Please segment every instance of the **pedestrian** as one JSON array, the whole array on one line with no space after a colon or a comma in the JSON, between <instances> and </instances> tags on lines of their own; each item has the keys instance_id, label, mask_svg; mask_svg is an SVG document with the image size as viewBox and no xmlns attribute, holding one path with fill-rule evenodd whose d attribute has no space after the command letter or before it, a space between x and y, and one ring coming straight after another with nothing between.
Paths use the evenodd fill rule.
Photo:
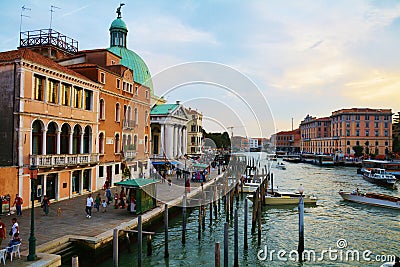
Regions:
<instances>
[{"instance_id":1,"label":"pedestrian","mask_svg":"<svg viewBox=\"0 0 400 267\"><path fill-rule=\"evenodd\" d=\"M118 207L118 203L119 197L117 192L115 192L114 197L114 208L117 209Z\"/></svg>"},{"instance_id":2,"label":"pedestrian","mask_svg":"<svg viewBox=\"0 0 400 267\"><path fill-rule=\"evenodd\" d=\"M106 191L107 205L109 205L112 200L112 196L111 191L109 187L107 187Z\"/></svg>"},{"instance_id":3,"label":"pedestrian","mask_svg":"<svg viewBox=\"0 0 400 267\"><path fill-rule=\"evenodd\" d=\"M9 234L11 235L11 237L12 239L17 232L19 235L19 225L17 221L17 218L12 218L12 227Z\"/></svg>"},{"instance_id":4,"label":"pedestrian","mask_svg":"<svg viewBox=\"0 0 400 267\"><path fill-rule=\"evenodd\" d=\"M19 196L19 194L16 194L16 197L14 201L13 205L15 205L17 213L17 216L22 216L22 207L23 201L22 197Z\"/></svg>"},{"instance_id":5,"label":"pedestrian","mask_svg":"<svg viewBox=\"0 0 400 267\"><path fill-rule=\"evenodd\" d=\"M187 193L190 193L190 180L188 179L186 179L185 186Z\"/></svg>"},{"instance_id":6,"label":"pedestrian","mask_svg":"<svg viewBox=\"0 0 400 267\"><path fill-rule=\"evenodd\" d=\"M168 178L168 184L170 188L171 191L172 181L170 176L168 176L167 180Z\"/></svg>"},{"instance_id":7,"label":"pedestrian","mask_svg":"<svg viewBox=\"0 0 400 267\"><path fill-rule=\"evenodd\" d=\"M95 204L94 206L97 210L98 213L100 208L101 202L101 200L100 193L98 193L95 200Z\"/></svg>"},{"instance_id":8,"label":"pedestrian","mask_svg":"<svg viewBox=\"0 0 400 267\"><path fill-rule=\"evenodd\" d=\"M1 246L1 245L4 239L6 239L6 225L1 221L1 217L0 220L0 248Z\"/></svg>"},{"instance_id":9,"label":"pedestrian","mask_svg":"<svg viewBox=\"0 0 400 267\"><path fill-rule=\"evenodd\" d=\"M21 244L22 239L19 237L19 233L16 233L13 237L8 244L7 251L7 252L11 253L12 251L12 246L16 245Z\"/></svg>"},{"instance_id":10,"label":"pedestrian","mask_svg":"<svg viewBox=\"0 0 400 267\"><path fill-rule=\"evenodd\" d=\"M86 200L86 208L85 210L87 215L85 216L90 219L91 217L91 210L93 206L94 202L91 194L89 194Z\"/></svg>"},{"instance_id":11,"label":"pedestrian","mask_svg":"<svg viewBox=\"0 0 400 267\"><path fill-rule=\"evenodd\" d=\"M126 194L124 190L124 188L122 188L120 192L120 196L119 194L120 200L120 205L122 209L125 209L126 208L125 204L126 198Z\"/></svg>"},{"instance_id":12,"label":"pedestrian","mask_svg":"<svg viewBox=\"0 0 400 267\"><path fill-rule=\"evenodd\" d=\"M107 202L104 200L103 199L102 206L102 211L103 213L106 212L107 206Z\"/></svg>"},{"instance_id":13,"label":"pedestrian","mask_svg":"<svg viewBox=\"0 0 400 267\"><path fill-rule=\"evenodd\" d=\"M43 209L44 215L47 216L49 212L49 208L50 202L47 196L44 196L43 200L42 201L41 205Z\"/></svg>"}]
</instances>

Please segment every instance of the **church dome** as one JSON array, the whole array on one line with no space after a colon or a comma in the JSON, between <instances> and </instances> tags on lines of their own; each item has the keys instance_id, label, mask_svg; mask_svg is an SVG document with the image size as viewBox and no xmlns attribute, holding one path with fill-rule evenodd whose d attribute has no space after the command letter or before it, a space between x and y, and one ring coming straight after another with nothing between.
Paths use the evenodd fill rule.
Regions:
<instances>
[{"instance_id":1,"label":"church dome","mask_svg":"<svg viewBox=\"0 0 400 267\"><path fill-rule=\"evenodd\" d=\"M116 19L112 22L109 30L111 31L112 30L117 30L115 29L121 30L125 30L126 32L128 31L127 27L125 23L121 18L118 18Z\"/></svg>"},{"instance_id":2,"label":"church dome","mask_svg":"<svg viewBox=\"0 0 400 267\"><path fill-rule=\"evenodd\" d=\"M127 34L128 30L126 25L121 17L120 10L117 11L118 16L111 24L109 29L110 33L110 47L107 49L111 52L121 57L121 64L129 69L133 70L134 81L146 86L150 88L151 95L154 95L153 86L150 73L148 68L143 59L137 54L133 51L127 48Z\"/></svg>"}]
</instances>

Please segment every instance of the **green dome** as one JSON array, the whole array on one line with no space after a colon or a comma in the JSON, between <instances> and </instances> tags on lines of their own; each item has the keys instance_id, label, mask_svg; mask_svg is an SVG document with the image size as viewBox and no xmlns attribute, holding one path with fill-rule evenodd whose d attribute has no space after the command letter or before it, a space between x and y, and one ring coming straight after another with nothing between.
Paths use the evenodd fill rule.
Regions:
<instances>
[{"instance_id":1,"label":"green dome","mask_svg":"<svg viewBox=\"0 0 400 267\"><path fill-rule=\"evenodd\" d=\"M121 64L133 70L134 81L146 86L148 86L151 90L151 95L153 95L153 86L151 78L151 75L147 66L142 58L134 52L130 50L125 47L119 46L111 46L108 50L122 57Z\"/></svg>"},{"instance_id":2,"label":"green dome","mask_svg":"<svg viewBox=\"0 0 400 267\"><path fill-rule=\"evenodd\" d=\"M125 23L121 18L118 18L114 20L111 25L109 30L111 31L112 30L116 29L123 30L127 32L128 31L127 27Z\"/></svg>"}]
</instances>

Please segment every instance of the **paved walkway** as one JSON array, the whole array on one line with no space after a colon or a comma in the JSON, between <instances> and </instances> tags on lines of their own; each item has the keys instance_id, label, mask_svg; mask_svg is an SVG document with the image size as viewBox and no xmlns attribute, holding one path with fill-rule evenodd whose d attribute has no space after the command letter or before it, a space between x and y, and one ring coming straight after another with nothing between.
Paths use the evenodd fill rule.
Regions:
<instances>
[{"instance_id":1,"label":"paved walkway","mask_svg":"<svg viewBox=\"0 0 400 267\"><path fill-rule=\"evenodd\" d=\"M35 228L36 246L40 245L66 235L79 235L93 237L118 226L123 223L131 220L137 216L130 213L125 209L115 209L110 205L105 213L97 212L96 209L92 209L92 219L86 218L85 207L87 195L82 195L77 197L50 204L50 211L48 216L44 216L41 207L35 207ZM21 251L28 250L28 242L30 231L31 209L23 210L23 215L18 217L14 215L1 216L2 221L7 225L7 233L11 227L11 218L16 217L20 227L20 232L22 240ZM184 179L177 180L176 177L172 177L172 186L170 187L167 182L158 184L157 189L158 198L164 202L168 202L182 196L184 192ZM105 192L101 190L93 193L93 199L99 192L103 200L105 197ZM119 192L120 187L112 188L112 193ZM198 187L201 183L195 183L191 182L191 187ZM218 175L216 170L211 173L212 179ZM57 208L61 208L61 214L57 215ZM9 240L5 240L2 245L6 246Z\"/></svg>"}]
</instances>

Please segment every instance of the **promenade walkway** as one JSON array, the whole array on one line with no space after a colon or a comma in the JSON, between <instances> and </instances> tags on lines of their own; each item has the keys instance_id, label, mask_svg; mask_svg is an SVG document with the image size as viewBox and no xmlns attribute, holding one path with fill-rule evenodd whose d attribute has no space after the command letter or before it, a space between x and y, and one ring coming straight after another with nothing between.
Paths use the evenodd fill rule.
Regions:
<instances>
[{"instance_id":1,"label":"promenade walkway","mask_svg":"<svg viewBox=\"0 0 400 267\"><path fill-rule=\"evenodd\" d=\"M68 235L77 235L91 237L97 236L137 217L136 215L130 213L125 209L115 209L112 204L108 207L106 213L98 212L93 207L91 219L86 218L85 207L87 195L82 195L77 197L53 203L51 203L49 215L45 217L41 207L35 207L35 229L36 245L39 246L56 239ZM157 195L159 200L158 205L162 205L163 203L173 201L177 198L181 198L184 192L184 179L177 180L175 176L171 176L172 186L169 186L167 182L158 184L157 189ZM28 248L28 241L30 232L31 210L25 209L22 216L9 215L7 216L1 216L2 221L7 225L7 233L11 227L11 218L17 217L20 229L20 235L22 239L21 251L25 251L26 256ZM93 198L99 193L102 199L106 199L104 189L96 192L92 192ZM200 183L195 183L191 183L192 190L200 186ZM115 187L111 189L113 194L120 191L120 187ZM217 176L217 171L215 170L211 172L211 179ZM24 265L18 265L18 261L13 261L13 265L18 266ZM61 214L57 214L57 208L61 208ZM9 240L4 240L3 247L7 244ZM25 261L27 257L22 257L20 261ZM8 259L7 265L11 262Z\"/></svg>"}]
</instances>

